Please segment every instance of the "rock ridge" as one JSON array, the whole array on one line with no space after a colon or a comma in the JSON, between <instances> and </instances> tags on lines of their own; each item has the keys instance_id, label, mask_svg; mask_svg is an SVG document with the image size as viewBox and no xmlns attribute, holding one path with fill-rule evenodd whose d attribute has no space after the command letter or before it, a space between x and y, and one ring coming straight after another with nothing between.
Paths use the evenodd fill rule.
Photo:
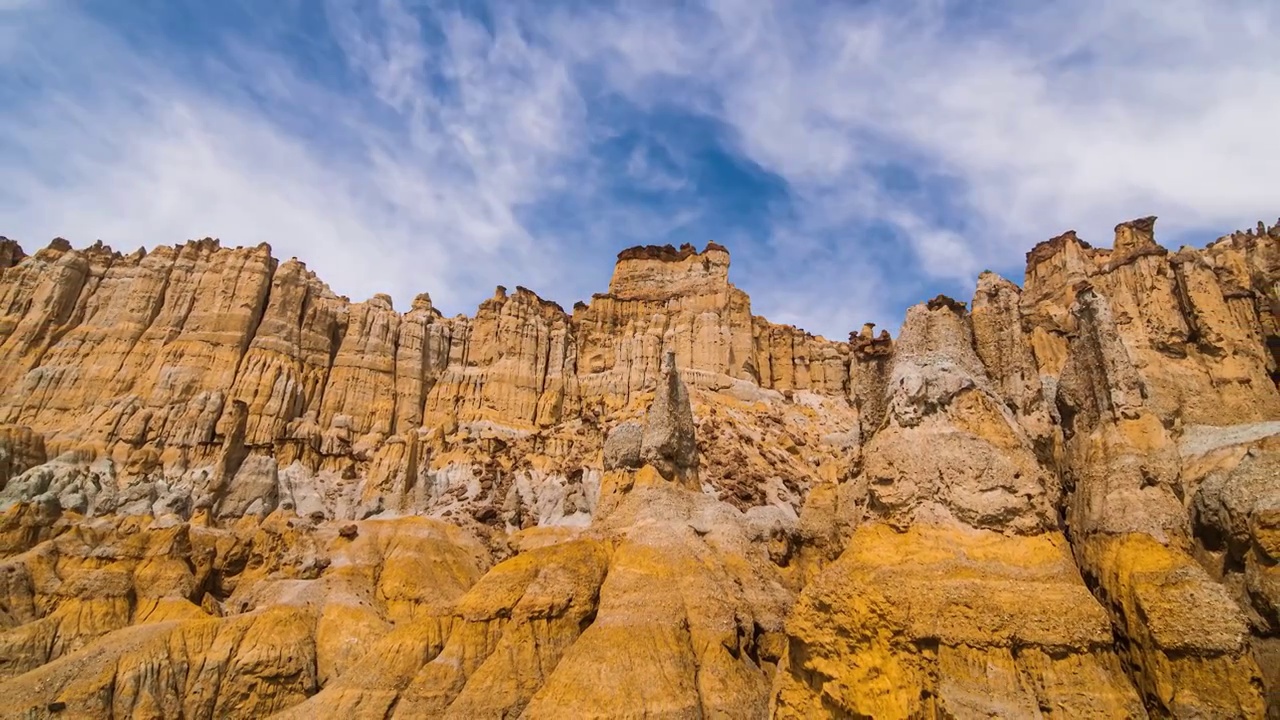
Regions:
<instances>
[{"instance_id":1,"label":"rock ridge","mask_svg":"<svg viewBox=\"0 0 1280 720\"><path fill-rule=\"evenodd\" d=\"M593 717L1260 717L1280 713L1280 502L1273 482L1280 458L1280 222L1229 234L1201 248L1163 249L1154 216L1117 224L1110 249L1065 232L1028 251L1023 285L983 272L968 303L942 295L910 308L896 338L867 324L840 343L761 318L729 279L730 253L722 245L644 246L620 251L607 291L567 311L524 287L500 287L469 316L445 317L423 292L402 312L383 294L358 303L337 295L300 260L277 261L268 245L231 249L210 238L122 254L100 243L78 250L61 237L33 254L0 237L0 698L0 717L116 716Z\"/></svg>"}]
</instances>

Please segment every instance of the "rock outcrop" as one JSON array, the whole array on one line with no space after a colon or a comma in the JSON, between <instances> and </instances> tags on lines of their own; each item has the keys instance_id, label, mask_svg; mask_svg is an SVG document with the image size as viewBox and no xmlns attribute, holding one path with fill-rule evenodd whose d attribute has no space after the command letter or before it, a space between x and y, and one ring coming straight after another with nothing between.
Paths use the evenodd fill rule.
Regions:
<instances>
[{"instance_id":1,"label":"rock outcrop","mask_svg":"<svg viewBox=\"0 0 1280 720\"><path fill-rule=\"evenodd\" d=\"M895 338L868 325L839 343L752 315L748 296L729 282L729 252L719 245L633 248L620 253L608 291L567 311L524 288L500 289L471 316L443 317L425 293L400 313L385 294L357 303L336 295L297 259L278 263L267 246L228 249L209 239L128 254L56 240L32 254L0 237L0 698L0 717L946 717L1261 717L1280 713L1280 228L1261 225L1197 249L1166 250L1155 242L1153 217L1120 224L1111 249L1094 248L1069 231L1032 249L1022 286L986 272L969 304L941 296L911 309Z\"/></svg>"},{"instance_id":2,"label":"rock outcrop","mask_svg":"<svg viewBox=\"0 0 1280 720\"><path fill-rule=\"evenodd\" d=\"M1012 384L999 382L1001 363L990 378L975 348L973 323L963 303L942 297L912 308L896 344L886 392L887 418L865 448L862 472L852 480L863 513L838 560L806 587L788 623L791 650L778 688L776 717L1035 717L1121 717L1142 715L1142 704L1113 651L1110 621L1078 572L1056 514L1063 494L1054 472L1038 463L1033 440L1018 421L1021 384L1002 399ZM988 353L1001 352L1000 335L1014 329L994 327Z\"/></svg>"}]
</instances>

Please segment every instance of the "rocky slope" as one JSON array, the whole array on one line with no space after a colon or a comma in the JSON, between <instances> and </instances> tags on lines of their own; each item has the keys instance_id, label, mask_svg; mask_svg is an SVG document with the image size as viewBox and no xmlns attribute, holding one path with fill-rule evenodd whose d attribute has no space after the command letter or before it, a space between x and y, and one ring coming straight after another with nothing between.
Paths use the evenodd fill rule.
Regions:
<instances>
[{"instance_id":1,"label":"rocky slope","mask_svg":"<svg viewBox=\"0 0 1280 720\"><path fill-rule=\"evenodd\" d=\"M0 247L0 717L833 717L1120 717L1247 718L1280 715L1280 399L1280 227L1236 233L1198 250L1159 247L1148 218L1118 225L1112 249L1093 248L1069 232L1031 250L1022 287L986 272L969 304L941 296L911 309L895 340L869 326L838 343L751 315L749 297L728 282L729 254L722 246L633 248L620 254L608 291L567 311L523 288L498 290L470 317L443 318L424 293L402 314L383 295L357 304L336 295L297 259L279 263L266 247L225 249L212 239L123 255L99 244L79 251L60 239L29 256L12 240Z\"/></svg>"}]
</instances>

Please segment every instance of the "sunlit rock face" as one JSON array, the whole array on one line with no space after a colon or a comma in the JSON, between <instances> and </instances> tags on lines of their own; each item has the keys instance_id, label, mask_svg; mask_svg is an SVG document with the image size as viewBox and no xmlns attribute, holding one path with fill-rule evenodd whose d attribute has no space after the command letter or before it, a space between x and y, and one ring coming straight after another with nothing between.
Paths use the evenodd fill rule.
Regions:
<instances>
[{"instance_id":1,"label":"sunlit rock face","mask_svg":"<svg viewBox=\"0 0 1280 720\"><path fill-rule=\"evenodd\" d=\"M470 317L444 318L425 293L401 311L383 294L359 303L336 295L299 260L277 261L267 246L228 249L209 239L123 255L99 244L79 251L60 239L33 253L0 240L0 717L488 717L829 718L1106 717L1251 718L1280 713L1280 468L1280 229L1263 225L1196 249L1167 250L1156 243L1154 217L1119 224L1112 249L1098 249L1067 232L1032 249L1023 285L984 272L970 302L940 296L911 308L895 337L867 326L836 342L752 315L749 297L729 283L730 253L720 245L634 248L621 252L607 291L567 311L524 288L498 290Z\"/></svg>"}]
</instances>

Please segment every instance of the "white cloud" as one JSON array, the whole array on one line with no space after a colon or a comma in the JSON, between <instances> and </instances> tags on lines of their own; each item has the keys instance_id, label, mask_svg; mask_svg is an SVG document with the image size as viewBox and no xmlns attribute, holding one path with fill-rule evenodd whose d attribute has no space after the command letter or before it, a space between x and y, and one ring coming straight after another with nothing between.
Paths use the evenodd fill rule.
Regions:
<instances>
[{"instance_id":1,"label":"white cloud","mask_svg":"<svg viewBox=\"0 0 1280 720\"><path fill-rule=\"evenodd\" d=\"M100 24L72 12L24 17L22 44L0 71L5 82L34 81L39 88L0 120L10 166L0 197L7 233L33 244L58 233L84 245L99 237L121 250L213 235L235 245L269 241L279 257L299 256L339 291L359 299L390 291L403 309L416 292L427 291L449 311L469 311L498 284L520 282L534 286L557 275L562 258L539 248L517 217L520 207L556 189L572 159L580 109L576 94L559 62L524 43L513 26L500 26L493 37L462 17L447 18L450 44L429 55L413 20L395 0L382 1L374 18L357 19L348 6L330 4L333 27L352 63L398 120L393 126L375 121L376 113L295 73L280 56L248 44L233 45L235 56L216 59L215 76L230 87L189 83L182 71L157 66ZM457 94L457 102L440 102L430 93L428 71L445 74ZM311 137L290 127L281 116L293 114L331 134ZM247 92L249 88L268 95L277 112L264 111Z\"/></svg>"},{"instance_id":2,"label":"white cloud","mask_svg":"<svg viewBox=\"0 0 1280 720\"><path fill-rule=\"evenodd\" d=\"M627 176L635 185L646 190L671 192L688 187L689 183L686 177L654 160L651 149L643 145L636 145L628 155L625 170Z\"/></svg>"},{"instance_id":3,"label":"white cloud","mask_svg":"<svg viewBox=\"0 0 1280 720\"><path fill-rule=\"evenodd\" d=\"M816 313L811 309L840 288L808 281L807 292L780 282L805 282L806 269L832 263L861 268L871 247L839 230L859 219L889 222L908 238L918 260L913 267L873 266L886 296L862 299L855 310L878 319L904 302L894 285L916 288L919 273L963 294L983 266L1014 268L1030 244L1074 227L1095 243L1108 244L1113 224L1139 215L1159 214L1164 238L1188 232L1226 232L1280 212L1280 135L1272 128L1280 110L1280 5L1242 0L1142 0L974 4L941 0L847 4L730 0L708 0L709 20L698 9L678 18L633 4L585 19L561 17L560 37L581 62L605 63L616 88L640 104L663 102L669 96L705 95L699 106L733 127L739 151L788 182L796 207L776 220L774 240L805 249L794 262L775 256L770 269L785 278L753 295L767 314L816 318L818 327L856 326L857 316ZM911 163L924 175L946 178L960 232L939 221L938 197L886 191L875 172L885 162ZM825 249L795 238L834 237Z\"/></svg>"},{"instance_id":4,"label":"white cloud","mask_svg":"<svg viewBox=\"0 0 1280 720\"><path fill-rule=\"evenodd\" d=\"M788 197L757 234L713 233L734 251L736 281L752 293L756 312L840 337L866 319L896 325L903 305L943 289L962 295L983 266L1015 268L1029 245L1071 227L1104 245L1115 222L1146 214L1161 215L1161 233L1225 231L1280 213L1280 136L1273 128L1280 111L1280 5L1248 0L1056 0L1038 4L944 0L828 4L758 0L601 6L490 3L486 24L452 10L426 14L399 0L330 0L324 9L347 63L377 99L368 105L338 94L250 37L229 42L227 54L208 58L215 80L196 84L179 69L159 67L109 29L64 6L0 4L0 81L29 91L0 117L0 138L8 171L0 196L6 232L29 240L61 233L80 243L100 237L122 248L212 234L239 244L270 240L279 255L304 257L338 290L358 298L389 290L400 304L425 289L450 311L467 311L497 283L529 285L566 304L604 286L616 243L652 240L718 220L696 197L677 207L623 203L601 189L620 178L654 190L695 193L676 152L676 173L642 146L613 165L591 156L592 143L613 133L591 110L598 97L621 97L640 109L669 108L713 118L728 128L727 147L784 182ZM914 167L929 187L911 192L885 184L885 165ZM877 224L895 228L908 246L904 254L864 228ZM546 203L565 208L552 223L530 221L525 213ZM443 35L442 45L424 41L423 33Z\"/></svg>"}]
</instances>

